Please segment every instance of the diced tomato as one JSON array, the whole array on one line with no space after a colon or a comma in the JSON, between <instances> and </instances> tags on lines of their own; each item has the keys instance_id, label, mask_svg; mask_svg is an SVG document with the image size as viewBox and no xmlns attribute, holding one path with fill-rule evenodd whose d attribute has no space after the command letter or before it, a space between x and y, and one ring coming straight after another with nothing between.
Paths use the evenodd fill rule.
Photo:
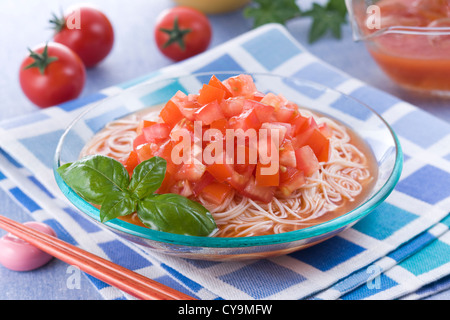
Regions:
<instances>
[{"instance_id":1,"label":"diced tomato","mask_svg":"<svg viewBox=\"0 0 450 320\"><path fill-rule=\"evenodd\" d=\"M278 163L274 163L264 164L258 163L257 167L256 168L256 185L261 186L279 186L279 165ZM275 171L272 173L266 174L262 171L264 168L270 171ZM274 170L269 170L270 169L272 165Z\"/></svg>"},{"instance_id":2,"label":"diced tomato","mask_svg":"<svg viewBox=\"0 0 450 320\"><path fill-rule=\"evenodd\" d=\"M256 114L258 118L261 123L266 122L274 121L275 120L274 115L274 107L273 107L269 105L252 100L245 100L243 108L244 111L254 109Z\"/></svg>"},{"instance_id":3,"label":"diced tomato","mask_svg":"<svg viewBox=\"0 0 450 320\"><path fill-rule=\"evenodd\" d=\"M283 172L282 170L280 177L280 188L284 195L288 196L293 192L303 186L306 182L305 175L303 171L301 171L296 168L289 167Z\"/></svg>"},{"instance_id":4,"label":"diced tomato","mask_svg":"<svg viewBox=\"0 0 450 320\"><path fill-rule=\"evenodd\" d=\"M328 139L332 137L333 133L331 128L329 127L327 123L323 123L318 126L319 131L321 132L324 137Z\"/></svg>"},{"instance_id":5,"label":"diced tomato","mask_svg":"<svg viewBox=\"0 0 450 320\"><path fill-rule=\"evenodd\" d=\"M201 105L204 105L209 103L213 101L221 102L224 99L225 95L225 91L219 88L206 84L205 83L200 91L197 102Z\"/></svg>"},{"instance_id":6,"label":"diced tomato","mask_svg":"<svg viewBox=\"0 0 450 320\"><path fill-rule=\"evenodd\" d=\"M199 181L204 173L205 173L206 167L205 165L201 163L194 160L192 163L186 163L182 164L178 171L175 174L175 178L178 180L188 180L194 182Z\"/></svg>"},{"instance_id":7,"label":"diced tomato","mask_svg":"<svg viewBox=\"0 0 450 320\"><path fill-rule=\"evenodd\" d=\"M134 169L139 163L139 159L136 151L132 150L134 151L131 151L128 157L124 162L124 165L130 176L132 175Z\"/></svg>"},{"instance_id":8,"label":"diced tomato","mask_svg":"<svg viewBox=\"0 0 450 320\"><path fill-rule=\"evenodd\" d=\"M220 131L225 137L226 131L226 130L228 127L228 123L227 119L223 118L222 119L216 120L211 123L210 126L211 129L215 129L220 130Z\"/></svg>"},{"instance_id":9,"label":"diced tomato","mask_svg":"<svg viewBox=\"0 0 450 320\"><path fill-rule=\"evenodd\" d=\"M234 162L234 167L235 171L241 174L245 174L250 173L251 175L256 165L258 156L258 152L256 148L245 145L238 145L238 143L235 147Z\"/></svg>"},{"instance_id":10,"label":"diced tomato","mask_svg":"<svg viewBox=\"0 0 450 320\"><path fill-rule=\"evenodd\" d=\"M233 176L235 172L233 168L232 164L222 163L223 164L218 163L214 163L208 166L207 165L206 171L210 173L217 181L222 183L223 182L230 181Z\"/></svg>"},{"instance_id":11,"label":"diced tomato","mask_svg":"<svg viewBox=\"0 0 450 320\"><path fill-rule=\"evenodd\" d=\"M270 187L258 186L256 183L255 179L252 175L245 187L242 191L240 191L243 195L254 200L263 202L264 203L269 203L273 198L275 189L274 187Z\"/></svg>"},{"instance_id":12,"label":"diced tomato","mask_svg":"<svg viewBox=\"0 0 450 320\"><path fill-rule=\"evenodd\" d=\"M293 137L298 135L301 133L303 133L308 130L311 130L318 127L313 117L305 117L301 115L298 115L292 119L291 122L293 130L292 131L292 135Z\"/></svg>"},{"instance_id":13,"label":"diced tomato","mask_svg":"<svg viewBox=\"0 0 450 320\"><path fill-rule=\"evenodd\" d=\"M193 121L194 119L194 112L200 107L198 103L197 102L197 95L195 95L191 94L187 95L181 91L178 91L170 100L176 105L183 116L184 117L189 120Z\"/></svg>"},{"instance_id":14,"label":"diced tomato","mask_svg":"<svg viewBox=\"0 0 450 320\"><path fill-rule=\"evenodd\" d=\"M327 141L317 157L320 162L328 162L330 158L331 148L330 140L328 138Z\"/></svg>"},{"instance_id":15,"label":"diced tomato","mask_svg":"<svg viewBox=\"0 0 450 320\"><path fill-rule=\"evenodd\" d=\"M160 114L161 119L172 128L180 121L183 119L183 115L177 105L171 100L169 100L161 111Z\"/></svg>"},{"instance_id":16,"label":"diced tomato","mask_svg":"<svg viewBox=\"0 0 450 320\"><path fill-rule=\"evenodd\" d=\"M310 146L313 151L320 162L324 162L328 161L329 157L329 149L330 151L329 144L330 144L329 139L324 136L318 128L308 129L306 132L302 133L295 138L297 138L295 144L296 147L301 147L306 145Z\"/></svg>"},{"instance_id":17,"label":"diced tomato","mask_svg":"<svg viewBox=\"0 0 450 320\"><path fill-rule=\"evenodd\" d=\"M261 129L265 129L268 130L268 134L272 137L274 137L274 131L277 131L279 140L278 142L278 146L281 146L286 137L286 136L290 136L291 130L291 125L289 124L277 122L266 122L261 125Z\"/></svg>"},{"instance_id":18,"label":"diced tomato","mask_svg":"<svg viewBox=\"0 0 450 320\"><path fill-rule=\"evenodd\" d=\"M275 110L277 110L279 109L283 102L281 98L273 93L269 92L262 98L261 103L263 103L267 105L269 105L275 108Z\"/></svg>"},{"instance_id":19,"label":"diced tomato","mask_svg":"<svg viewBox=\"0 0 450 320\"><path fill-rule=\"evenodd\" d=\"M146 143L148 144L144 144L139 147L136 152L138 156L139 162L139 163L154 157L154 153L156 145L152 143Z\"/></svg>"},{"instance_id":20,"label":"diced tomato","mask_svg":"<svg viewBox=\"0 0 450 320\"><path fill-rule=\"evenodd\" d=\"M202 122L202 125L209 125L214 121L222 119L224 119L224 116L221 110L219 103L215 100L206 104L195 112L194 115L196 120Z\"/></svg>"},{"instance_id":21,"label":"diced tomato","mask_svg":"<svg viewBox=\"0 0 450 320\"><path fill-rule=\"evenodd\" d=\"M156 122L147 120L142 120L139 124L136 130L136 132L139 136L142 132L142 129L146 127L152 126L152 125L156 124Z\"/></svg>"},{"instance_id":22,"label":"diced tomato","mask_svg":"<svg viewBox=\"0 0 450 320\"><path fill-rule=\"evenodd\" d=\"M205 171L200 180L195 183L193 187L193 192L195 196L198 196L202 191L205 187L212 183L216 181L214 177L207 171Z\"/></svg>"},{"instance_id":23,"label":"diced tomato","mask_svg":"<svg viewBox=\"0 0 450 320\"><path fill-rule=\"evenodd\" d=\"M320 167L319 162L316 156L310 146L307 145L300 148L296 150L296 154L297 168L305 173L306 176L310 176L316 172Z\"/></svg>"},{"instance_id":24,"label":"diced tomato","mask_svg":"<svg viewBox=\"0 0 450 320\"><path fill-rule=\"evenodd\" d=\"M170 134L171 130L171 128L168 124L162 123L156 123L156 124L143 128L143 133L145 137L148 142L159 142L168 138Z\"/></svg>"},{"instance_id":25,"label":"diced tomato","mask_svg":"<svg viewBox=\"0 0 450 320\"><path fill-rule=\"evenodd\" d=\"M202 197L213 204L220 205L233 191L256 201L267 203L272 200L276 190L280 190L287 196L305 184L306 178L319 170L321 162L328 161L330 150L330 138L333 131L325 124L317 125L313 117L307 117L299 115L298 106L281 95L265 94L257 91L251 76L241 75L222 81L214 76L204 85L198 94L185 94L179 91L168 101L162 110L158 122L144 120L139 125L138 134L133 143L133 151L122 162L130 174L138 163L155 156L163 157L167 162L166 175L158 193L175 193L185 196ZM227 154L227 129L243 129L245 140L241 139L238 132L234 132L235 141L231 141L235 153ZM202 130L217 129L216 134L209 137L196 135L194 127L200 120ZM174 163L178 151L180 157L186 152L184 143L190 143L190 159L179 164ZM214 163L197 157L207 148L211 153ZM217 156L224 156L223 163L217 163ZM266 129L266 135L258 129ZM220 151L216 146L224 146ZM275 170L267 172L269 168Z\"/></svg>"},{"instance_id":26,"label":"diced tomato","mask_svg":"<svg viewBox=\"0 0 450 320\"><path fill-rule=\"evenodd\" d=\"M157 192L155 193L161 194L170 193L173 186L177 181L175 179L172 173L166 171L166 173L163 181L159 189L155 191Z\"/></svg>"},{"instance_id":27,"label":"diced tomato","mask_svg":"<svg viewBox=\"0 0 450 320\"><path fill-rule=\"evenodd\" d=\"M297 111L291 107L287 106L281 106L276 110L275 115L276 121L287 123L297 115Z\"/></svg>"},{"instance_id":28,"label":"diced tomato","mask_svg":"<svg viewBox=\"0 0 450 320\"><path fill-rule=\"evenodd\" d=\"M234 97L238 96L242 96L248 98L252 97L257 90L252 77L249 75L242 74L237 76L226 79L223 83L228 89Z\"/></svg>"},{"instance_id":29,"label":"diced tomato","mask_svg":"<svg viewBox=\"0 0 450 320\"><path fill-rule=\"evenodd\" d=\"M283 145L280 149L279 157L280 165L287 167L296 167L297 164L296 159L295 151L291 141L285 141Z\"/></svg>"},{"instance_id":30,"label":"diced tomato","mask_svg":"<svg viewBox=\"0 0 450 320\"><path fill-rule=\"evenodd\" d=\"M138 135L133 142L133 150L136 151L143 145L148 143L147 142L147 141L144 134L143 133L139 135Z\"/></svg>"},{"instance_id":31,"label":"diced tomato","mask_svg":"<svg viewBox=\"0 0 450 320\"><path fill-rule=\"evenodd\" d=\"M222 101L220 105L221 105L222 113L228 118L241 114L243 110L244 103L246 100L242 97L233 97L235 98L230 98Z\"/></svg>"},{"instance_id":32,"label":"diced tomato","mask_svg":"<svg viewBox=\"0 0 450 320\"><path fill-rule=\"evenodd\" d=\"M259 102L264 98L265 94L259 91L255 91L253 95L252 100Z\"/></svg>"},{"instance_id":33,"label":"diced tomato","mask_svg":"<svg viewBox=\"0 0 450 320\"><path fill-rule=\"evenodd\" d=\"M167 139L166 141L159 145L158 149L154 151L154 156L158 156L165 159L167 163L166 172L171 172L169 173L175 174L178 170L180 166L175 164L172 160L172 151L174 144L170 139Z\"/></svg>"},{"instance_id":34,"label":"diced tomato","mask_svg":"<svg viewBox=\"0 0 450 320\"><path fill-rule=\"evenodd\" d=\"M221 89L225 92L224 99L228 99L228 98L232 97L232 95L231 93L225 85L214 75L213 75L210 80L208 84L211 86Z\"/></svg>"},{"instance_id":35,"label":"diced tomato","mask_svg":"<svg viewBox=\"0 0 450 320\"><path fill-rule=\"evenodd\" d=\"M205 200L211 203L218 205L222 204L225 200L231 193L233 188L229 185L224 183L219 183L215 182L210 184L209 184L202 189L201 194Z\"/></svg>"},{"instance_id":36,"label":"diced tomato","mask_svg":"<svg viewBox=\"0 0 450 320\"><path fill-rule=\"evenodd\" d=\"M230 126L234 129L241 129L245 132L249 129L253 129L257 130L260 128L261 124L254 109L250 109L243 112L238 116L232 117L229 121Z\"/></svg>"}]
</instances>

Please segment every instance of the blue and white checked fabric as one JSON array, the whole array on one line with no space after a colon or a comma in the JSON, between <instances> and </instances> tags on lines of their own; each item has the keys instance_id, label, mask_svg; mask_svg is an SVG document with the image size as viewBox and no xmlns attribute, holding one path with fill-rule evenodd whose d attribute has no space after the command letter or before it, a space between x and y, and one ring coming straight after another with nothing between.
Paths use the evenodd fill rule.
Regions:
<instances>
[{"instance_id":1,"label":"blue and white checked fabric","mask_svg":"<svg viewBox=\"0 0 450 320\"><path fill-rule=\"evenodd\" d=\"M158 71L140 79L105 89L97 94L2 123L0 125L0 186L29 211L33 219L46 222L58 229L64 239L121 265L201 299L419 299L449 286L450 262L450 125L396 98L371 87L322 62L299 45L281 25L265 25L198 56ZM403 172L397 187L384 203L356 225L331 239L310 248L280 257L242 262L219 262L188 260L150 252L143 248L125 241L88 220L65 200L55 183L51 169L52 160L57 142L66 127L78 114L97 101L151 79L201 72L230 71L271 73L314 81L348 94L364 102L380 113L396 132L402 145L405 159ZM124 293L93 278L92 283L106 299L130 299Z\"/></svg>"}]
</instances>

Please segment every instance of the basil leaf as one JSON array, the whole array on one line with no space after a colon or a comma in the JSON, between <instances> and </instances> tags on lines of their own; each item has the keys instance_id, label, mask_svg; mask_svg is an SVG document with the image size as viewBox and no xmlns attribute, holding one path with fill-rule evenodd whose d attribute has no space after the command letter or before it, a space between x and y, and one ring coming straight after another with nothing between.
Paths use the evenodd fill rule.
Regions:
<instances>
[{"instance_id":1,"label":"basil leaf","mask_svg":"<svg viewBox=\"0 0 450 320\"><path fill-rule=\"evenodd\" d=\"M138 200L134 197L128 192L114 192L106 196L101 206L100 211L100 219L102 223L116 218L120 216L125 216L131 214L136 211L136 208Z\"/></svg>"},{"instance_id":2,"label":"basil leaf","mask_svg":"<svg viewBox=\"0 0 450 320\"><path fill-rule=\"evenodd\" d=\"M279 0L275 1L271 0L253 0L251 6L246 7L243 11L244 17L253 19L253 28L269 23L277 23L284 24L288 21L301 15L300 9L294 0Z\"/></svg>"},{"instance_id":3,"label":"basil leaf","mask_svg":"<svg viewBox=\"0 0 450 320\"><path fill-rule=\"evenodd\" d=\"M123 165L118 161L108 157L99 155L89 156L73 163L62 165L57 171L66 183L85 200L94 204L101 205L106 197L111 193L119 191L123 192L127 189L130 182L129 174Z\"/></svg>"},{"instance_id":4,"label":"basil leaf","mask_svg":"<svg viewBox=\"0 0 450 320\"><path fill-rule=\"evenodd\" d=\"M137 212L138 216L143 223L150 228L155 230L179 234L197 236L207 236L212 234L217 228L215 221L210 212L200 204L180 195L174 194L162 194L160 195L151 195L139 201L137 208Z\"/></svg>"},{"instance_id":5,"label":"basil leaf","mask_svg":"<svg viewBox=\"0 0 450 320\"><path fill-rule=\"evenodd\" d=\"M341 26L346 23L346 18L347 12L346 7L344 1L340 0L329 0L325 6L319 5L321 4L314 3L312 9L303 13L303 16L309 16L313 18L313 22L309 31L309 42L313 43L322 37L330 30L333 36L337 38L341 38Z\"/></svg>"},{"instance_id":6,"label":"basil leaf","mask_svg":"<svg viewBox=\"0 0 450 320\"><path fill-rule=\"evenodd\" d=\"M165 176L167 163L165 159L158 157L154 157L141 163L134 169L129 187L130 191L136 195L140 199L141 199L153 193L160 188Z\"/></svg>"}]
</instances>

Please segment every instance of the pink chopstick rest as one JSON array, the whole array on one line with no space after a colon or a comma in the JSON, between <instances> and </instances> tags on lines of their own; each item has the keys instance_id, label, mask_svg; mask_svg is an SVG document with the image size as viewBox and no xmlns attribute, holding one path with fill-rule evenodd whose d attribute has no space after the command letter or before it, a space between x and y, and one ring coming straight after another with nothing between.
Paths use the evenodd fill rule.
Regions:
<instances>
[{"instance_id":1,"label":"pink chopstick rest","mask_svg":"<svg viewBox=\"0 0 450 320\"><path fill-rule=\"evenodd\" d=\"M11 270L18 271L28 271L36 269L48 263L52 258L52 256L10 233L9 233L0 238L0 264ZM33 221L24 223L24 225L46 234L56 237L56 234L52 228L43 223Z\"/></svg>"}]
</instances>

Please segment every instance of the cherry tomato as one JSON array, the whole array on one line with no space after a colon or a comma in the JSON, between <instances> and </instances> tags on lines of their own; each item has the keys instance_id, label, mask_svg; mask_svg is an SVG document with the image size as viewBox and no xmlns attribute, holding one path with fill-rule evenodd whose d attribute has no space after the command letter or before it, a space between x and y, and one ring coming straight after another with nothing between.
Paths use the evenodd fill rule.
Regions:
<instances>
[{"instance_id":1,"label":"cherry tomato","mask_svg":"<svg viewBox=\"0 0 450 320\"><path fill-rule=\"evenodd\" d=\"M65 45L70 48L78 54L87 68L93 67L103 60L111 52L114 42L114 30L108 18L100 10L84 5L69 8L63 18L54 17L51 21L55 26L55 30L54 41Z\"/></svg>"},{"instance_id":2,"label":"cherry tomato","mask_svg":"<svg viewBox=\"0 0 450 320\"><path fill-rule=\"evenodd\" d=\"M180 61L200 53L206 50L210 43L212 34L210 22L204 14L194 9L187 7L176 7L163 11L160 15L157 20L154 34L156 43L160 51L166 56L176 61Z\"/></svg>"},{"instance_id":3,"label":"cherry tomato","mask_svg":"<svg viewBox=\"0 0 450 320\"><path fill-rule=\"evenodd\" d=\"M86 77L86 72L83 63L77 54L65 46L57 43L50 43L48 44L40 45L30 51L30 55L25 58L21 65L19 75L20 83L23 91L28 98L36 105L43 108L55 105L77 98L83 90Z\"/></svg>"}]
</instances>

